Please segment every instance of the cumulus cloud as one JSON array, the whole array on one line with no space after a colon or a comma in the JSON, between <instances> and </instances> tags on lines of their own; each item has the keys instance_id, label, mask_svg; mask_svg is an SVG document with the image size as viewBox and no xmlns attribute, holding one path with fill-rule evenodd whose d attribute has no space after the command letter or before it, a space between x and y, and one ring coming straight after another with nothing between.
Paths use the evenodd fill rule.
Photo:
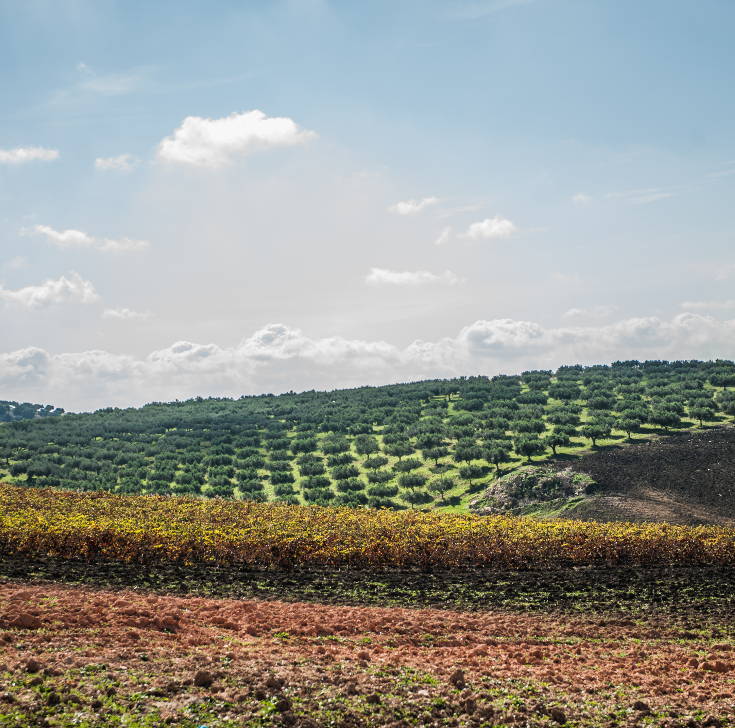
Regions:
<instances>
[{"instance_id":1,"label":"cumulus cloud","mask_svg":"<svg viewBox=\"0 0 735 728\"><path fill-rule=\"evenodd\" d=\"M20 147L11 149L0 149L0 164L9 164L14 165L21 164L33 161L52 161L58 158L60 155L58 150L41 147Z\"/></svg>"},{"instance_id":2,"label":"cumulus cloud","mask_svg":"<svg viewBox=\"0 0 735 728\"><path fill-rule=\"evenodd\" d=\"M306 336L301 330L292 328L283 324L269 324L242 341L237 353L250 361L263 363L293 360L304 360L320 365L330 366L337 362L351 363L364 369L371 362L375 364L385 364L398 362L398 350L393 346L382 341L373 341L353 340L340 337L330 337L315 339Z\"/></svg>"},{"instance_id":3,"label":"cumulus cloud","mask_svg":"<svg viewBox=\"0 0 735 728\"><path fill-rule=\"evenodd\" d=\"M578 193L573 195L571 199L575 204L580 205L587 205L592 201L592 197L586 194L582 193Z\"/></svg>"},{"instance_id":4,"label":"cumulus cloud","mask_svg":"<svg viewBox=\"0 0 735 728\"><path fill-rule=\"evenodd\" d=\"M461 279L451 271L447 270L440 274L436 274L425 270L413 271L394 271L386 269L373 267L365 278L365 282L370 285L376 285L417 286L435 284L440 284L452 286L460 283Z\"/></svg>"},{"instance_id":5,"label":"cumulus cloud","mask_svg":"<svg viewBox=\"0 0 735 728\"><path fill-rule=\"evenodd\" d=\"M562 364L591 364L626 359L735 358L735 322L689 312L666 319L639 316L603 325L545 327L538 323L504 318L475 320L453 335L432 341L417 340L401 346L383 341L336 336L317 338L282 323L268 324L233 347L182 341L139 358L97 350L55 355L34 347L0 355L0 383L8 398L55 401L70 410L115 405L121 406L196 396L226 396L311 389L327 389L460 375L510 373L537 368L554 368Z\"/></svg>"},{"instance_id":6,"label":"cumulus cloud","mask_svg":"<svg viewBox=\"0 0 735 728\"><path fill-rule=\"evenodd\" d=\"M138 312L124 307L119 308L110 308L103 310L102 317L106 319L121 320L144 320L150 318L151 314L148 312Z\"/></svg>"},{"instance_id":7,"label":"cumulus cloud","mask_svg":"<svg viewBox=\"0 0 735 728\"><path fill-rule=\"evenodd\" d=\"M258 109L246 112L234 113L221 119L212 119L193 116L186 117L182 123L173 133L160 142L157 155L162 161L209 167L219 167L229 164L236 158L259 150L303 144L316 137L315 132L302 129L292 119L285 117L268 117Z\"/></svg>"},{"instance_id":8,"label":"cumulus cloud","mask_svg":"<svg viewBox=\"0 0 735 728\"><path fill-rule=\"evenodd\" d=\"M45 382L48 372L48 366L50 355L44 350L37 347L29 347L20 350L0 355L0 384L12 387L36 386Z\"/></svg>"},{"instance_id":9,"label":"cumulus cloud","mask_svg":"<svg viewBox=\"0 0 735 728\"><path fill-rule=\"evenodd\" d=\"M54 304L73 303L87 304L96 302L99 298L92 283L82 278L75 272L71 272L68 277L63 275L57 279L49 279L38 285L33 285L13 290L0 286L0 300L15 304L31 309L43 308Z\"/></svg>"},{"instance_id":10,"label":"cumulus cloud","mask_svg":"<svg viewBox=\"0 0 735 728\"><path fill-rule=\"evenodd\" d=\"M508 238L517 231L516 225L511 221L500 216L495 216L471 224L463 235L463 237L473 240Z\"/></svg>"},{"instance_id":11,"label":"cumulus cloud","mask_svg":"<svg viewBox=\"0 0 735 728\"><path fill-rule=\"evenodd\" d=\"M479 320L461 330L457 339L458 343L465 347L471 356L488 356L499 355L504 352L513 351L517 353L530 351L536 348L541 348L546 345L546 332L540 325L532 322L509 319L496 319L492 320Z\"/></svg>"},{"instance_id":12,"label":"cumulus cloud","mask_svg":"<svg viewBox=\"0 0 735 728\"><path fill-rule=\"evenodd\" d=\"M37 225L32 228L21 230L22 234L30 235L34 234L43 236L56 246L62 248L93 248L105 252L117 253L136 252L142 251L150 245L148 241L131 239L126 237L115 239L94 237L85 232L73 229L57 230L47 225Z\"/></svg>"},{"instance_id":13,"label":"cumulus cloud","mask_svg":"<svg viewBox=\"0 0 735 728\"><path fill-rule=\"evenodd\" d=\"M139 160L128 152L114 157L103 158L99 157L95 159L95 168L99 170L107 171L130 172L139 164Z\"/></svg>"},{"instance_id":14,"label":"cumulus cloud","mask_svg":"<svg viewBox=\"0 0 735 728\"><path fill-rule=\"evenodd\" d=\"M404 216L417 214L428 207L435 205L439 202L439 198L431 196L433 197L427 197L417 200L412 199L404 201L400 201L388 208L389 211Z\"/></svg>"}]
</instances>

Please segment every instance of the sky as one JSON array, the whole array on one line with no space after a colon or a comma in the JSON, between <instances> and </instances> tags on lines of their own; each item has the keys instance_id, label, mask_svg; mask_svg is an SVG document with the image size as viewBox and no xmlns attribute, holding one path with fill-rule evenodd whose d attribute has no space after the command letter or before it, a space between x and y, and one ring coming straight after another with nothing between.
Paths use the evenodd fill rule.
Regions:
<instances>
[{"instance_id":1,"label":"sky","mask_svg":"<svg viewBox=\"0 0 735 728\"><path fill-rule=\"evenodd\" d=\"M729 0L215 0L0 0L0 399L25 400L80 410L189 398L337 388L463 375L507 373L628 359L735 358L735 95L734 4Z\"/></svg>"}]
</instances>

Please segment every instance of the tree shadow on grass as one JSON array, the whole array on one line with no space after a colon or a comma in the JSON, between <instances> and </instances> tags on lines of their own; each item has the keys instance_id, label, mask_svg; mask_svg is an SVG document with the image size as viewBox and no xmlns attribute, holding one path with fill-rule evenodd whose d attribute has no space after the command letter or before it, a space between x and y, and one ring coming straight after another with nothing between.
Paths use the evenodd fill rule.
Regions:
<instances>
[{"instance_id":1,"label":"tree shadow on grass","mask_svg":"<svg viewBox=\"0 0 735 728\"><path fill-rule=\"evenodd\" d=\"M552 455L549 459L553 461L557 461L562 462L579 460L582 456L581 454L569 453L559 453L556 455Z\"/></svg>"},{"instance_id":2,"label":"tree shadow on grass","mask_svg":"<svg viewBox=\"0 0 735 728\"><path fill-rule=\"evenodd\" d=\"M597 445L593 446L591 449L592 452L605 452L624 449L626 445L622 444L614 443L615 444Z\"/></svg>"},{"instance_id":3,"label":"tree shadow on grass","mask_svg":"<svg viewBox=\"0 0 735 728\"><path fill-rule=\"evenodd\" d=\"M706 421L701 427L699 425L694 429L699 430L705 430L720 429L725 425L730 424L731 420L724 418L715 418L715 419Z\"/></svg>"}]
</instances>

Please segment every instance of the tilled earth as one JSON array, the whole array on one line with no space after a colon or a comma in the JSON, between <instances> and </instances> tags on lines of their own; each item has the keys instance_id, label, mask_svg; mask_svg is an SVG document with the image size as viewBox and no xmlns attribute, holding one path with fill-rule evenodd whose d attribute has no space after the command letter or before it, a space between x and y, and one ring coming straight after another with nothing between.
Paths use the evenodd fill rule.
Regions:
<instances>
[{"instance_id":1,"label":"tilled earth","mask_svg":"<svg viewBox=\"0 0 735 728\"><path fill-rule=\"evenodd\" d=\"M208 726L647 726L735 726L735 618L709 621L700 614L674 621L663 614L632 618L561 614L515 614L507 612L341 606L294 602L216 599L86 587L8 582L0 584L0 726Z\"/></svg>"},{"instance_id":2,"label":"tilled earth","mask_svg":"<svg viewBox=\"0 0 735 728\"><path fill-rule=\"evenodd\" d=\"M592 476L600 488L600 495L574 511L574 517L592 520L666 521L671 523L732 525L735 521L735 427L719 426L681 432L642 442L616 447L605 447L577 459L562 463Z\"/></svg>"}]
</instances>

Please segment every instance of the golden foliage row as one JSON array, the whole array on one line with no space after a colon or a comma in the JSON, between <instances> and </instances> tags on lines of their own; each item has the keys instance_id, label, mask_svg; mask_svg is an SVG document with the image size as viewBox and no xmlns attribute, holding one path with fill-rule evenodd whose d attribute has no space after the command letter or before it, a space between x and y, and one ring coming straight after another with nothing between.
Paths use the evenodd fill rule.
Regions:
<instances>
[{"instance_id":1,"label":"golden foliage row","mask_svg":"<svg viewBox=\"0 0 735 728\"><path fill-rule=\"evenodd\" d=\"M644 565L735 565L735 530L716 527L688 527L663 524L597 523L570 521L543 522L525 518L422 512L292 506L278 504L189 499L163 496L131 496L26 488L0 484L0 554L115 560L143 563L166 561L279 567L342 566L377 569L399 567L441 568L464 567L533 568L554 566L623 564Z\"/></svg>"}]
</instances>

